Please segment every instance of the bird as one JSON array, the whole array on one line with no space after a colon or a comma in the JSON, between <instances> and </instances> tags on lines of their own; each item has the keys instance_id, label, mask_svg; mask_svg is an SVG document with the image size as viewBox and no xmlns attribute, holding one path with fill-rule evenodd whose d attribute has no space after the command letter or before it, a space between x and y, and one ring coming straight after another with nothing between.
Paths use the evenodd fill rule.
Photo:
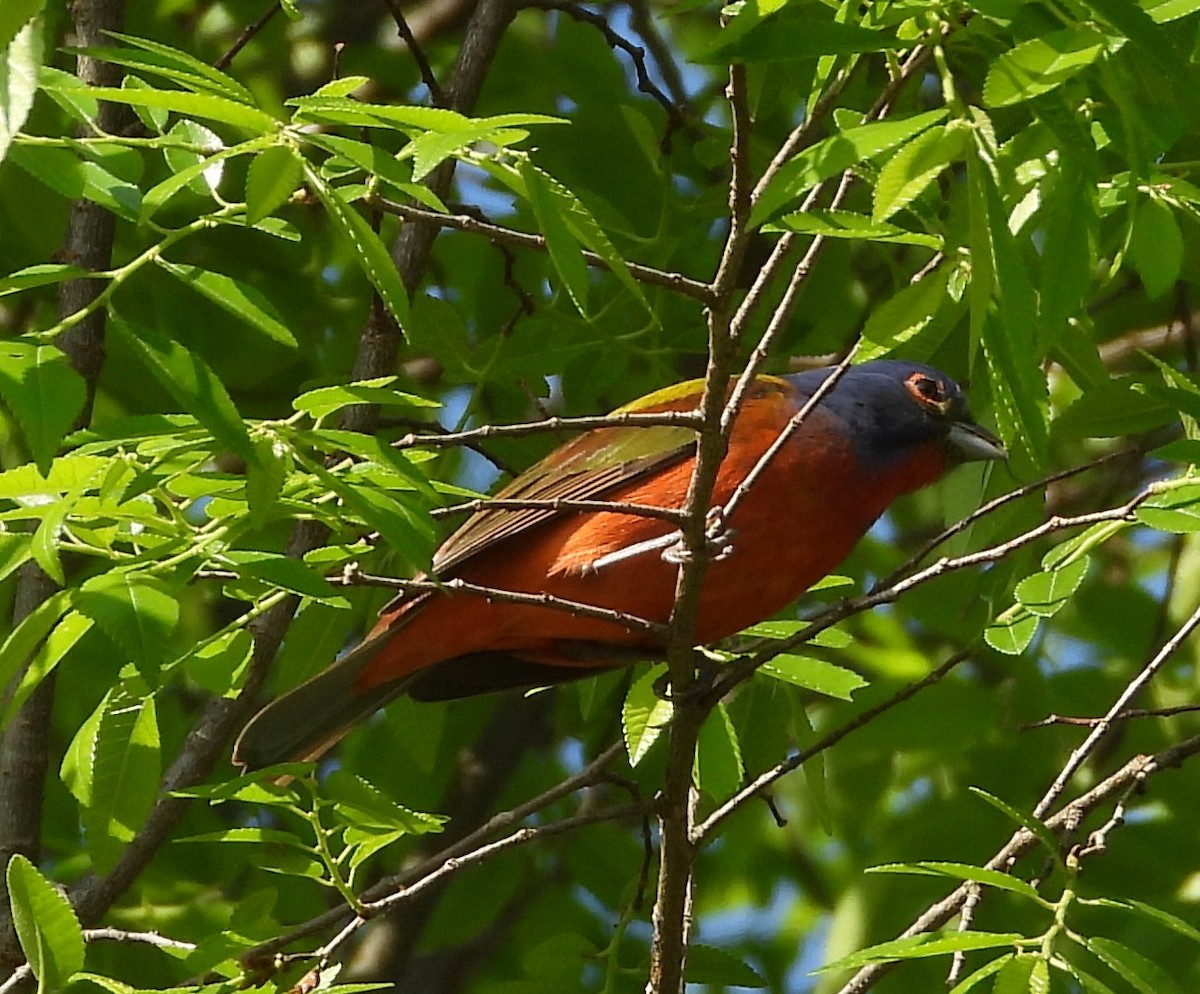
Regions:
<instances>
[{"instance_id":1,"label":"bird","mask_svg":"<svg viewBox=\"0 0 1200 994\"><path fill-rule=\"evenodd\" d=\"M485 507L472 515L437 549L427 578L553 598L621 613L617 618L575 613L546 603L522 603L449 588L402 593L386 605L363 641L316 676L272 701L252 718L235 742L233 762L252 770L282 762L317 759L359 722L402 693L420 701L442 701L518 687L549 686L663 655L662 627L670 620L680 561L677 522L635 513L629 505L682 509L696 460L698 432L688 425L623 425L595 428L564 443L500 490L496 499L547 502L534 507ZM735 505L728 516L712 515L715 550L703 579L693 636L696 645L712 644L776 614L837 567L895 498L933 483L960 462L1006 458L1003 443L973 420L964 392L954 380L929 365L897 360L876 360L846 367L801 420L788 428L835 368L754 377L732 426L709 506ZM696 411L705 384L697 380L665 388L619 409L619 414ZM554 500L621 502L627 509L562 509ZM628 616L654 623L648 626L621 623Z\"/></svg>"}]
</instances>

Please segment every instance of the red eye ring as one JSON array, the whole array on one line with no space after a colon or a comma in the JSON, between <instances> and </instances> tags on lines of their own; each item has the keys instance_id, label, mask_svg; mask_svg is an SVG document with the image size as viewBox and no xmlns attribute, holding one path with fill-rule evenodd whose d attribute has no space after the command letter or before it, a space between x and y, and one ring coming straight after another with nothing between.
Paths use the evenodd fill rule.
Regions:
<instances>
[{"instance_id":1,"label":"red eye ring","mask_svg":"<svg viewBox=\"0 0 1200 994\"><path fill-rule=\"evenodd\" d=\"M924 372L914 372L905 381L905 386L913 397L921 406L932 409L940 414L945 414L950 408L952 401L943 381Z\"/></svg>"}]
</instances>

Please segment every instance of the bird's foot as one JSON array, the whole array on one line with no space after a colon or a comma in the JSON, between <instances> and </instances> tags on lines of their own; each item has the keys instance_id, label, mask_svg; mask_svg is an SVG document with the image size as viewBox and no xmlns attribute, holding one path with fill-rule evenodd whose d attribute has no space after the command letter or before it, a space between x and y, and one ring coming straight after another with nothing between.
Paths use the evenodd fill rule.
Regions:
<instances>
[{"instance_id":1,"label":"bird's foot","mask_svg":"<svg viewBox=\"0 0 1200 994\"><path fill-rule=\"evenodd\" d=\"M726 558L734 551L736 530L728 527L724 517L724 509L718 506L710 509L706 515L705 544L704 553L711 562L718 562ZM663 550L662 558L671 564L680 565L692 559L692 554L681 538Z\"/></svg>"}]
</instances>

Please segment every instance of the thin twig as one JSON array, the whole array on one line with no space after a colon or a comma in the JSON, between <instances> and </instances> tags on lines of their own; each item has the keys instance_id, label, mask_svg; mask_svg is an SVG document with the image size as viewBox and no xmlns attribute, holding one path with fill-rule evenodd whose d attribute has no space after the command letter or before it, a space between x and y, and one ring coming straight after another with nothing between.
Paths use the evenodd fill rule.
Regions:
<instances>
[{"instance_id":1,"label":"thin twig","mask_svg":"<svg viewBox=\"0 0 1200 994\"><path fill-rule=\"evenodd\" d=\"M548 252L547 244L544 236L516 230L464 214L445 214L423 208L397 202L375 195L368 200L370 204L387 213L409 220L484 236L495 244L524 248L542 252ZM709 285L678 273L658 269L632 262L626 262L626 269L635 280L650 285L666 288L708 304L713 297ZM581 253L588 265L611 272L610 262L590 251Z\"/></svg>"},{"instance_id":2,"label":"thin twig","mask_svg":"<svg viewBox=\"0 0 1200 994\"><path fill-rule=\"evenodd\" d=\"M668 116L668 126L662 151L670 152L670 136L684 126L683 114L669 96L655 84L648 71L645 59L646 52L615 31L603 15L568 0L522 0L522 6L563 13L575 20L592 26L602 34L611 48L625 52L633 65L638 89L658 102Z\"/></svg>"},{"instance_id":3,"label":"thin twig","mask_svg":"<svg viewBox=\"0 0 1200 994\"><path fill-rule=\"evenodd\" d=\"M227 51L213 63L213 68L223 71L227 68L244 47L258 34L259 34L282 8L280 3L276 2L265 10L263 14L242 31Z\"/></svg>"},{"instance_id":4,"label":"thin twig","mask_svg":"<svg viewBox=\"0 0 1200 994\"><path fill-rule=\"evenodd\" d=\"M682 512L674 508L617 501L570 499L561 498L539 499L483 498L432 510L430 515L435 519L449 516L486 510L515 510L528 509L593 513L609 513L654 518L678 524L683 520Z\"/></svg>"},{"instance_id":5,"label":"thin twig","mask_svg":"<svg viewBox=\"0 0 1200 994\"><path fill-rule=\"evenodd\" d=\"M457 446L495 437L518 437L535 434L552 433L600 428L673 426L699 428L702 419L697 411L649 413L623 412L600 416L568 417L552 417L538 421L507 425L486 425L458 432L422 434L412 433L393 441L392 446L399 449L417 446L434 447Z\"/></svg>"},{"instance_id":6,"label":"thin twig","mask_svg":"<svg viewBox=\"0 0 1200 994\"><path fill-rule=\"evenodd\" d=\"M1058 776L1033 810L1034 817L1041 818L1057 800L1070 780L1082 765L1128 703L1178 650L1187 637L1200 625L1200 606L1189 617L1143 668L1126 686L1105 715L1092 729L1083 742L1074 750Z\"/></svg>"},{"instance_id":7,"label":"thin twig","mask_svg":"<svg viewBox=\"0 0 1200 994\"><path fill-rule=\"evenodd\" d=\"M405 17L399 0L384 0L396 25L398 33L408 49L419 70L423 82L429 92L432 103L440 108L446 106L445 96L422 47L414 35Z\"/></svg>"},{"instance_id":8,"label":"thin twig","mask_svg":"<svg viewBox=\"0 0 1200 994\"><path fill-rule=\"evenodd\" d=\"M371 586L411 593L465 593L479 596L491 601L529 605L562 611L577 616L607 621L635 632L643 632L659 640L665 639L667 626L631 614L567 599L543 592L526 593L476 584L456 577L444 580L417 580L378 576L362 573L355 569L342 576L328 577L329 583L338 586Z\"/></svg>"},{"instance_id":9,"label":"thin twig","mask_svg":"<svg viewBox=\"0 0 1200 994\"><path fill-rule=\"evenodd\" d=\"M795 753L758 776L717 807L693 832L693 841L698 845L705 844L726 819L753 798L760 796L773 784L811 759L834 746L853 732L868 725L881 714L910 699L929 687L937 684L953 669L969 657L966 652L960 652L943 663L920 680L906 686L885 700L864 711L806 748Z\"/></svg>"},{"instance_id":10,"label":"thin twig","mask_svg":"<svg viewBox=\"0 0 1200 994\"><path fill-rule=\"evenodd\" d=\"M1132 708L1123 710L1108 720L1112 723L1149 717L1170 717L1187 713L1194 713L1200 711L1200 704L1189 704L1159 708ZM1075 717L1056 714L1051 714L1039 720L1021 725L1020 730L1025 731L1058 725L1089 727L1095 727L1105 721L1105 717Z\"/></svg>"}]
</instances>

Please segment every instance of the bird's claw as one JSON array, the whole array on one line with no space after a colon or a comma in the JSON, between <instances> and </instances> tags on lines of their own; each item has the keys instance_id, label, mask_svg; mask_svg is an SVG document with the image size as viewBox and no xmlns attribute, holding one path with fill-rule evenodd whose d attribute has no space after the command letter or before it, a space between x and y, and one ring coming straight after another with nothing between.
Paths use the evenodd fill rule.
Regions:
<instances>
[{"instance_id":1,"label":"bird's claw","mask_svg":"<svg viewBox=\"0 0 1200 994\"><path fill-rule=\"evenodd\" d=\"M736 530L728 527L725 520L723 507L710 508L706 516L705 539L705 554L710 561L717 562L724 560L734 551ZM681 538L663 550L662 557L665 561L679 566L692 559L692 554Z\"/></svg>"}]
</instances>

